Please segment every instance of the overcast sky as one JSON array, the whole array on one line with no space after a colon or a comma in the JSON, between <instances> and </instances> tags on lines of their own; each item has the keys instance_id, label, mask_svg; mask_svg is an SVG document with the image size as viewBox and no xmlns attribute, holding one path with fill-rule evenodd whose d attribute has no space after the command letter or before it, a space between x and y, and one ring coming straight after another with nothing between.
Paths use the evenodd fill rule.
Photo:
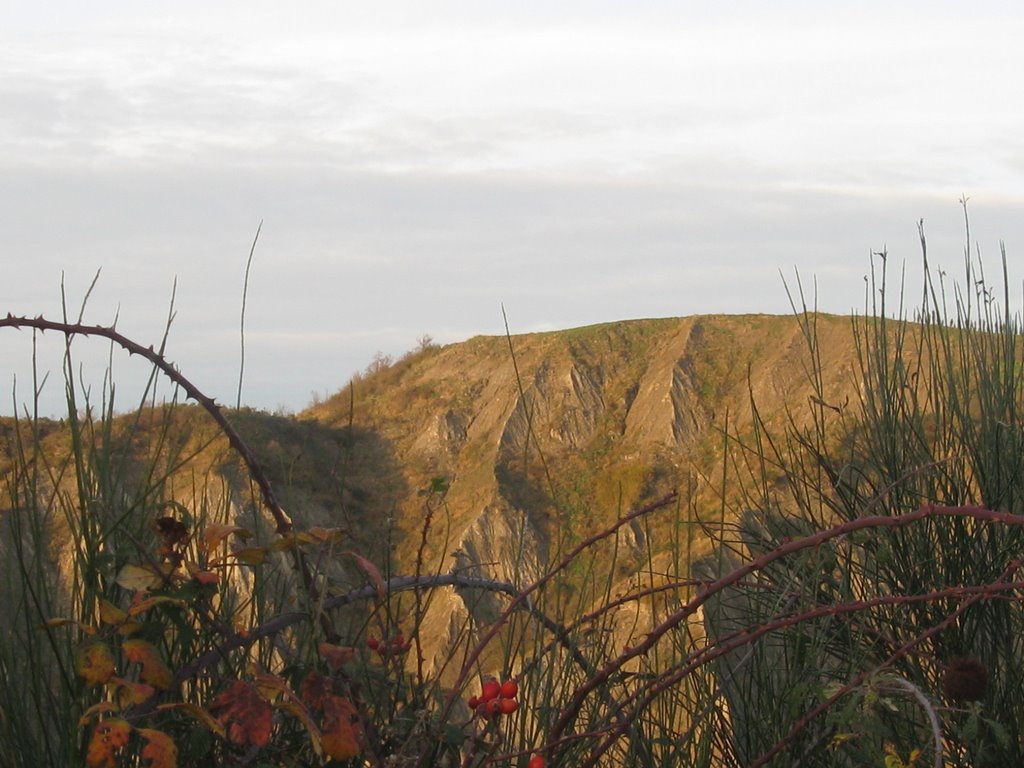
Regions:
<instances>
[{"instance_id":1,"label":"overcast sky","mask_svg":"<svg viewBox=\"0 0 1024 768\"><path fill-rule=\"evenodd\" d=\"M0 313L59 316L61 280L75 316L96 271L103 270L84 314L88 323L111 323L142 344L159 343L175 279L178 284L167 354L196 384L222 402L234 404L239 362L239 316L246 256L260 220L264 221L249 284L243 401L259 408L301 410L315 393L334 393L378 351L399 355L428 333L441 343L503 332L502 303L514 333L628 318L790 310L780 271L816 282L820 308L841 313L862 309L870 252L885 248L915 276L921 261L915 222L924 218L933 261L962 273L964 238L959 196L969 195L973 236L995 274L1000 240L1006 240L1015 295L1019 295L1024 252L1024 7L1016 2L549 2L306 2L284 7L280 2L0 2ZM0 331L0 414L30 397L31 333ZM56 337L40 348L40 367L54 370L43 392L43 411L58 412L63 394ZM90 382L109 352L101 342L77 341L74 348ZM114 356L120 408L127 408L137 362Z\"/></svg>"}]
</instances>

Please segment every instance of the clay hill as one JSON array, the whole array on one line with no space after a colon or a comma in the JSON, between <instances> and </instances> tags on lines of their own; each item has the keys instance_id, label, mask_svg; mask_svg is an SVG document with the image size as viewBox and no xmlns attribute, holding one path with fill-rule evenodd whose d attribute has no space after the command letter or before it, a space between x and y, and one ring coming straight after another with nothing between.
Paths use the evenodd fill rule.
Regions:
<instances>
[{"instance_id":1,"label":"clay hill","mask_svg":"<svg viewBox=\"0 0 1024 768\"><path fill-rule=\"evenodd\" d=\"M707 550L696 521L717 521L741 512L729 490L723 497L721 480L727 437L749 439L753 429L753 402L764 423L778 427L809 412L808 344L798 318L767 316L708 316L616 322L564 331L501 337L479 337L446 346L428 346L352 381L332 397L291 418L244 410L229 415L259 456L296 524L345 526L354 547L398 574L412 570L428 510L432 510L423 563L426 570L445 573L455 569L515 582L539 573L556 551L607 524L623 512L677 489L681 496L677 506L619 534L614 555L601 562L624 580L684 540L691 557ZM113 476L127 488L157 485L193 511L220 510L243 521L254 514L247 477L208 417L196 407L178 405L165 429L160 413L120 416L103 440L121 444L122 463ZM853 388L853 334L849 317L816 316L816 338L824 398L837 413ZM439 641L465 606L454 590L431 608ZM40 432L56 468L69 447L66 430L51 422ZM10 420L0 423L0 463L19 444ZM132 492L125 491L124 505L130 509Z\"/></svg>"}]
</instances>

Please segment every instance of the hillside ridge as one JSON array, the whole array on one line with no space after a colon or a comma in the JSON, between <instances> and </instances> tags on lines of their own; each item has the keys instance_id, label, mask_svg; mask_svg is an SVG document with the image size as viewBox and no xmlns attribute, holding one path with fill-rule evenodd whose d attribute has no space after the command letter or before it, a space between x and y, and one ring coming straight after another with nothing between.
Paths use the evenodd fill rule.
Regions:
<instances>
[{"instance_id":1,"label":"hillside ridge","mask_svg":"<svg viewBox=\"0 0 1024 768\"><path fill-rule=\"evenodd\" d=\"M622 512L678 488L682 495L678 513L713 520L726 507L712 480L721 474L723 431L742 436L752 428L752 399L764 421L780 425L806 411L813 389L806 372L809 349L802 323L814 321L826 400L841 404L853 390L851 318L832 316L715 315L609 322L565 330L508 336L478 336L459 343L422 348L371 374L356 377L334 396L294 416L283 417L242 409L229 415L262 462L296 524L346 527L356 546L397 573L412 570L423 527L426 490L444 486L443 514L430 525L424 550L427 566L438 573L459 570L515 583L539 575L557 549L615 519ZM186 507L209 503L210 493L226 495L237 516L246 509L244 471L198 408L177 406L170 431L179 452L198 451L184 472L208 474L205 497L197 497L183 477L169 480ZM620 537L627 567L661 555L678 521L665 514L647 530L627 529ZM431 634L440 638L467 607L454 592L432 605ZM153 444L132 431L153 429L126 416L116 420L130 443L124 450L142 467ZM61 430L49 424L45 440L55 454L67 449ZM11 419L5 421L0 456L13 450Z\"/></svg>"}]
</instances>

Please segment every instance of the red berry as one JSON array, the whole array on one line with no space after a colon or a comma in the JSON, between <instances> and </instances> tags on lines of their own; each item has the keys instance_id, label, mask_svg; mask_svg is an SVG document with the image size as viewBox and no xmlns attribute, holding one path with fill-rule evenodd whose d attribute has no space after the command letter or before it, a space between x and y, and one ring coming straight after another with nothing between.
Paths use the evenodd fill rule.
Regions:
<instances>
[{"instance_id":1,"label":"red berry","mask_svg":"<svg viewBox=\"0 0 1024 768\"><path fill-rule=\"evenodd\" d=\"M489 701L497 698L501 692L501 687L495 678L487 678L482 685L482 694L481 698L486 701Z\"/></svg>"},{"instance_id":2,"label":"red berry","mask_svg":"<svg viewBox=\"0 0 1024 768\"><path fill-rule=\"evenodd\" d=\"M496 699L491 699L486 702L486 709L488 716L496 716L502 713L502 700Z\"/></svg>"},{"instance_id":3,"label":"red berry","mask_svg":"<svg viewBox=\"0 0 1024 768\"><path fill-rule=\"evenodd\" d=\"M532 756L528 764L528 768L545 768L546 764L545 758L541 755L537 754L537 755Z\"/></svg>"},{"instance_id":4,"label":"red berry","mask_svg":"<svg viewBox=\"0 0 1024 768\"><path fill-rule=\"evenodd\" d=\"M477 705L475 709L475 714L480 717L483 718L488 716L488 702L484 701L480 701Z\"/></svg>"},{"instance_id":5,"label":"red berry","mask_svg":"<svg viewBox=\"0 0 1024 768\"><path fill-rule=\"evenodd\" d=\"M502 684L500 690L501 695L507 698L515 698L518 692L518 685L517 681L513 679L509 679Z\"/></svg>"},{"instance_id":6,"label":"red berry","mask_svg":"<svg viewBox=\"0 0 1024 768\"><path fill-rule=\"evenodd\" d=\"M481 702L477 696L472 696L467 700L467 704L470 709L475 710Z\"/></svg>"},{"instance_id":7,"label":"red berry","mask_svg":"<svg viewBox=\"0 0 1024 768\"><path fill-rule=\"evenodd\" d=\"M392 646L397 649L402 650L405 646L405 639L403 633L399 633L392 639Z\"/></svg>"},{"instance_id":8,"label":"red berry","mask_svg":"<svg viewBox=\"0 0 1024 768\"><path fill-rule=\"evenodd\" d=\"M366 643L368 647L372 650L377 650L380 645L380 641L374 635L370 635L367 639Z\"/></svg>"},{"instance_id":9,"label":"red berry","mask_svg":"<svg viewBox=\"0 0 1024 768\"><path fill-rule=\"evenodd\" d=\"M500 710L501 714L509 715L516 711L518 704L514 699L508 698L502 698L497 700L500 705Z\"/></svg>"}]
</instances>

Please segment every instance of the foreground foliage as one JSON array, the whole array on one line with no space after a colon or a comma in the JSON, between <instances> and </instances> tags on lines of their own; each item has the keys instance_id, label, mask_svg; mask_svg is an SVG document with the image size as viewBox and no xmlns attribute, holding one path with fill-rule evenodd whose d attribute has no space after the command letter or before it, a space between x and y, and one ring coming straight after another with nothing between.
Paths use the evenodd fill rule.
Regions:
<instances>
[{"instance_id":1,"label":"foreground foliage","mask_svg":"<svg viewBox=\"0 0 1024 768\"><path fill-rule=\"evenodd\" d=\"M407 576L355 549L345 529L293 526L253 453L224 413L163 357L108 328L9 316L0 325L66 333L68 410L65 450L55 452L46 422L27 414L14 425L0 540L4 595L11 618L0 631L0 752L8 765L173 766L209 765L538 766L633 765L998 766L1024 764L1024 618L1020 602L1024 556L1024 439L1020 326L1006 291L998 301L968 256L963 291L953 288L951 312L924 259L925 294L913 319L886 303L891 294L883 256L863 317L854 318L856 398L833 403L820 385L808 403L793 403L788 429L771 431L755 412L753 430L739 435L723 424L720 475L702 480L718 488L722 504L716 515L673 493L620 516L612 526L564 545L541 577L505 583L463 573L435 573L420 558ZM100 336L144 358L206 411L215 430L175 434L178 405L143 402L132 418L114 418L112 388L97 405L74 387L72 336ZM454 586L500 601L492 619L467 618L441 668L426 665L423 622L432 599ZM645 562L626 588L593 562L625 526L648 526L656 516L670 517L675 539ZM184 494L177 477L225 437L242 472L237 487L221 487L202 472ZM814 311L798 298L810 382L822 382ZM446 479L437 477L423 491L423 541L445 503ZM695 559L692 548L703 537L714 541L714 554Z\"/></svg>"}]
</instances>

